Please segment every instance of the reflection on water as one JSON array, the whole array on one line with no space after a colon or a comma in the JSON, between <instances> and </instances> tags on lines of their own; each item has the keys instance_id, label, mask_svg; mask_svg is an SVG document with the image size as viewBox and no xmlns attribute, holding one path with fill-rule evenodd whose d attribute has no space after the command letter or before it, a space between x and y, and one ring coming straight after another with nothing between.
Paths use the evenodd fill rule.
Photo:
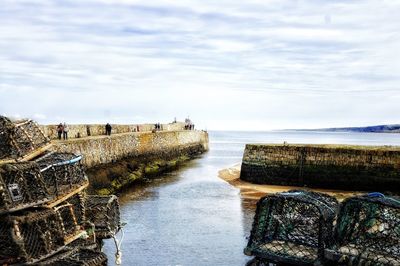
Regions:
<instances>
[{"instance_id":1,"label":"reflection on water","mask_svg":"<svg viewBox=\"0 0 400 266\"><path fill-rule=\"evenodd\" d=\"M244 265L248 258L243 255L243 249L247 242L246 238L249 234L255 209L255 201L247 200L242 200L237 189L218 178L218 171L241 161L245 144L266 142L273 143L282 143L286 141L290 143L338 143L372 145L400 145L400 134L378 134L307 132L210 132L210 151L198 159L194 160L177 170L146 183L142 183L124 192L120 199L121 205L122 220L128 224L124 227L125 237L122 245L123 257L123 265ZM113 241L108 240L105 244L105 251L109 257L109 264L114 265L114 254L115 250Z\"/></svg>"}]
</instances>

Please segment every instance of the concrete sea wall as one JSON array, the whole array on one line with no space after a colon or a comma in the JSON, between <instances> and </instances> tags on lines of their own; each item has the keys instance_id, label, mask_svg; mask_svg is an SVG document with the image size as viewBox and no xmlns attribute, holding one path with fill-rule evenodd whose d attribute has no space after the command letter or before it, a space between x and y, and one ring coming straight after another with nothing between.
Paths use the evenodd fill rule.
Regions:
<instances>
[{"instance_id":1,"label":"concrete sea wall","mask_svg":"<svg viewBox=\"0 0 400 266\"><path fill-rule=\"evenodd\" d=\"M105 135L105 124L75 124L73 125L68 125L69 130L68 135L69 138L81 138L91 136L96 136ZM154 124L135 124L127 125L115 124L111 124L112 128L112 134L128 133L133 132L151 132L154 128ZM40 125L40 127L45 134L47 136L51 139L57 139L57 125ZM161 124L161 129L167 131L177 131L184 130L185 123L181 122L176 122L178 123Z\"/></svg>"},{"instance_id":2,"label":"concrete sea wall","mask_svg":"<svg viewBox=\"0 0 400 266\"><path fill-rule=\"evenodd\" d=\"M71 152L83 155L83 164L87 169L91 185L96 192L100 194L107 194L114 193L123 188L144 177L159 173L175 167L180 163L184 161L192 158L208 150L208 133L203 131L185 130L181 131L159 131L154 133L150 132L130 133L115 134L110 136L99 136L83 138L78 138L60 142L55 142L52 147L53 151L64 152Z\"/></svg>"},{"instance_id":3,"label":"concrete sea wall","mask_svg":"<svg viewBox=\"0 0 400 266\"><path fill-rule=\"evenodd\" d=\"M383 191L398 191L400 186L400 147L380 146L322 145L298 145L292 144L288 145L268 144L248 144L245 149L241 169L240 179L250 182L260 184L302 186L337 189L354 190Z\"/></svg>"}]
</instances>

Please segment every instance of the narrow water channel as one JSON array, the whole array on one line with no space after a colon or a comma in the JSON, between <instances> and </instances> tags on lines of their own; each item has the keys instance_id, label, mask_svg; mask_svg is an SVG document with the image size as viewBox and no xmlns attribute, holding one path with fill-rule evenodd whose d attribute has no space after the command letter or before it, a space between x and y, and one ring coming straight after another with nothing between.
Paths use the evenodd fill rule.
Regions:
<instances>
[{"instance_id":1,"label":"narrow water channel","mask_svg":"<svg viewBox=\"0 0 400 266\"><path fill-rule=\"evenodd\" d=\"M125 235L122 245L123 258L122 265L222 265L243 265L250 259L243 255L243 249L247 242L255 209L255 202L241 199L239 191L218 177L218 171L241 161L245 143L282 143L286 141L290 143L317 143L379 145L400 145L400 134L378 134L310 132L288 132L210 132L210 151L199 158L189 162L175 171L161 176L151 181L137 185L120 195L122 221L127 223L124 229ZM115 249L113 241L109 240L105 243L104 250L109 258L109 265L114 265L114 257Z\"/></svg>"}]
</instances>

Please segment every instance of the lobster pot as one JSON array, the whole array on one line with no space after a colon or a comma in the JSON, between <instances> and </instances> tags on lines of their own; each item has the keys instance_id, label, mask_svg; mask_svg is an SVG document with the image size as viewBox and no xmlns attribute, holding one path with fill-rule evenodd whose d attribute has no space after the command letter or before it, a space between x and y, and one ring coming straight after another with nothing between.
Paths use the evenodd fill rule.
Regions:
<instances>
[{"instance_id":1,"label":"lobster pot","mask_svg":"<svg viewBox=\"0 0 400 266\"><path fill-rule=\"evenodd\" d=\"M0 214L20 210L29 207L45 203L52 199L52 195L50 195L45 184L39 168L35 163L28 162L26 163L16 163L0 165Z\"/></svg>"},{"instance_id":2,"label":"lobster pot","mask_svg":"<svg viewBox=\"0 0 400 266\"><path fill-rule=\"evenodd\" d=\"M329 248L325 252L326 257L337 265L400 265L400 200L386 197L375 197L361 196L347 199L342 204L338 217L335 233L335 237L337 241L333 248Z\"/></svg>"},{"instance_id":3,"label":"lobster pot","mask_svg":"<svg viewBox=\"0 0 400 266\"><path fill-rule=\"evenodd\" d=\"M12 261L17 259L29 263L33 263L50 256L64 248L68 244L72 242L85 234L78 224L71 204L64 204L51 209L23 212L17 215L7 216L0 217L0 262Z\"/></svg>"},{"instance_id":4,"label":"lobster pot","mask_svg":"<svg viewBox=\"0 0 400 266\"><path fill-rule=\"evenodd\" d=\"M15 159L27 155L37 149L45 146L51 142L45 135L34 121L30 120L25 120L13 122L9 119L0 115L0 159L9 158Z\"/></svg>"},{"instance_id":5,"label":"lobster pot","mask_svg":"<svg viewBox=\"0 0 400 266\"><path fill-rule=\"evenodd\" d=\"M247 246L245 249L245 254L251 256L255 256L269 262L288 264L307 265L316 263L323 260L324 248L329 245L332 238L333 228L333 223L338 207L338 202L334 198L323 194L305 191L290 191L285 193L280 193L264 197L258 203L250 238Z\"/></svg>"},{"instance_id":6,"label":"lobster pot","mask_svg":"<svg viewBox=\"0 0 400 266\"><path fill-rule=\"evenodd\" d=\"M95 225L95 229L96 237L101 239L113 237L120 229L120 212L118 199L115 195L107 196L101 196L89 195L86 200L86 219Z\"/></svg>"},{"instance_id":7,"label":"lobster pot","mask_svg":"<svg viewBox=\"0 0 400 266\"><path fill-rule=\"evenodd\" d=\"M63 225L57 212L53 210L46 210L44 211L27 213L16 216L6 216L0 217L0 263L6 263L23 262L32 263L51 255L60 250L64 245Z\"/></svg>"},{"instance_id":8,"label":"lobster pot","mask_svg":"<svg viewBox=\"0 0 400 266\"><path fill-rule=\"evenodd\" d=\"M41 265L54 266L62 265L79 266L103 266L107 265L107 256L102 252L89 249L82 248L71 251L68 251L55 256L54 258L51 258L41 262Z\"/></svg>"},{"instance_id":9,"label":"lobster pot","mask_svg":"<svg viewBox=\"0 0 400 266\"><path fill-rule=\"evenodd\" d=\"M83 229L82 220L82 216L83 210L78 207L80 206L75 206L67 201L62 203L58 206L54 208L61 222L62 226L62 233L65 237L67 243L73 241L75 236L80 233Z\"/></svg>"},{"instance_id":10,"label":"lobster pot","mask_svg":"<svg viewBox=\"0 0 400 266\"><path fill-rule=\"evenodd\" d=\"M61 203L62 204L67 203L71 205L77 222L79 225L83 224L86 220L85 215L86 211L85 210L85 206L86 196L84 191L82 191L78 193L67 199L65 202Z\"/></svg>"},{"instance_id":11,"label":"lobster pot","mask_svg":"<svg viewBox=\"0 0 400 266\"><path fill-rule=\"evenodd\" d=\"M48 153L43 156L35 160L38 165L43 176L43 178L50 193L57 196L62 196L71 192L78 189L84 185L87 185L88 181L87 177L80 162L83 156L78 156L74 154L68 153Z\"/></svg>"}]
</instances>

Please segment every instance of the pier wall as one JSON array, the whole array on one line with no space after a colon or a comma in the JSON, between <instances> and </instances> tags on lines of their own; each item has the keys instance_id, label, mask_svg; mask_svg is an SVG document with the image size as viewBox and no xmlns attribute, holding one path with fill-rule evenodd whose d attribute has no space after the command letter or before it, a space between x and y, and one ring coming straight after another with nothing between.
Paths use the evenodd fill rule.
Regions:
<instances>
[{"instance_id":1,"label":"pier wall","mask_svg":"<svg viewBox=\"0 0 400 266\"><path fill-rule=\"evenodd\" d=\"M105 135L105 124L76 124L72 125L68 125L69 130L68 134L68 138L81 138L91 136L96 136ZM115 124L111 124L112 128L112 134L116 134L134 132L151 132L154 128L154 124L135 124L127 125ZM57 139L57 125L40 125L40 127L45 134L47 136L51 139ZM164 131L175 131L184 130L185 123L181 122L176 122L178 123L161 124L161 129Z\"/></svg>"},{"instance_id":2,"label":"pier wall","mask_svg":"<svg viewBox=\"0 0 400 266\"><path fill-rule=\"evenodd\" d=\"M116 134L109 136L96 136L92 137L71 139L67 141L54 142L51 150L59 152L70 152L83 155L83 159L82 163L86 167L90 182L92 192L105 195L114 193L133 184L133 183L146 177L150 177L176 168L183 162L193 158L208 150L209 141L207 132L194 130L185 130L181 131L168 131L129 133Z\"/></svg>"},{"instance_id":3,"label":"pier wall","mask_svg":"<svg viewBox=\"0 0 400 266\"><path fill-rule=\"evenodd\" d=\"M384 191L397 191L400 186L400 148L387 146L361 146L339 145L300 145L292 144L288 145L268 144L248 144L245 149L241 169L240 179L253 183L292 186L301 186L336 189L353 190Z\"/></svg>"},{"instance_id":4,"label":"pier wall","mask_svg":"<svg viewBox=\"0 0 400 266\"><path fill-rule=\"evenodd\" d=\"M182 150L193 148L204 151L208 150L208 133L201 131L160 131L153 133L149 132L116 134L109 136L101 136L78 139L72 139L68 141L55 143L52 149L58 152L71 152L83 155L83 164L88 168L90 168L104 164L116 162L128 157L149 156L156 156L160 158L167 157L172 153L178 153Z\"/></svg>"}]
</instances>

